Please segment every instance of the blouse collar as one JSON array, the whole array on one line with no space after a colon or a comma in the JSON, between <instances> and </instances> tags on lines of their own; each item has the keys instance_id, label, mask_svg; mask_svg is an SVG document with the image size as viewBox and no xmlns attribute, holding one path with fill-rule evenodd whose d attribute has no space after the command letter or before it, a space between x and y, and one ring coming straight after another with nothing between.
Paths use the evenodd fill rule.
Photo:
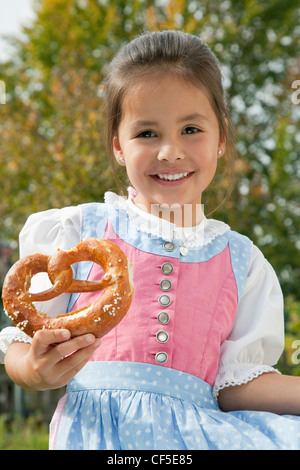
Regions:
<instances>
[{"instance_id":1,"label":"blouse collar","mask_svg":"<svg viewBox=\"0 0 300 470\"><path fill-rule=\"evenodd\" d=\"M136 206L133 201L135 194L133 189L129 187L127 199L112 192L106 192L104 197L105 203L111 205L115 208L125 210L128 215L131 222L137 230L162 239L166 241L179 240L180 244L191 248L193 247L198 248L209 244L218 236L223 234L231 228L228 225L222 222L204 217L198 225L191 227L177 227L175 224L144 211Z\"/></svg>"}]
</instances>

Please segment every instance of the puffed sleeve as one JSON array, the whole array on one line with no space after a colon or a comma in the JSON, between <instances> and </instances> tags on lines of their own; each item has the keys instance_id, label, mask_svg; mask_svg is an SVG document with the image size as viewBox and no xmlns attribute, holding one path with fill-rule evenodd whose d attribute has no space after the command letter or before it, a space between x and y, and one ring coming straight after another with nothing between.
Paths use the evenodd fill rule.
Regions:
<instances>
[{"instance_id":1,"label":"puffed sleeve","mask_svg":"<svg viewBox=\"0 0 300 470\"><path fill-rule=\"evenodd\" d=\"M279 373L273 366L277 364L284 347L284 321L283 298L281 288L274 270L257 247L253 246L252 259L244 292L240 300L235 323L231 333L221 346L221 351L218 371L213 388L213 393L216 399L220 390L226 387L244 384L267 372Z\"/></svg>"},{"instance_id":2,"label":"puffed sleeve","mask_svg":"<svg viewBox=\"0 0 300 470\"><path fill-rule=\"evenodd\" d=\"M38 252L51 255L59 248L65 250L70 249L78 244L80 240L81 222L81 212L79 206L74 206L61 209L54 209L30 215L19 235L20 258ZM9 345L14 341L18 341L30 343L32 339L16 327L7 327L2 330L0 334L0 362L3 363L5 355ZM52 317L66 312L70 294L63 294L56 298L45 302L36 302L35 305L38 310ZM52 285L46 273L39 273L32 278L30 292L40 292L45 290Z\"/></svg>"}]
</instances>

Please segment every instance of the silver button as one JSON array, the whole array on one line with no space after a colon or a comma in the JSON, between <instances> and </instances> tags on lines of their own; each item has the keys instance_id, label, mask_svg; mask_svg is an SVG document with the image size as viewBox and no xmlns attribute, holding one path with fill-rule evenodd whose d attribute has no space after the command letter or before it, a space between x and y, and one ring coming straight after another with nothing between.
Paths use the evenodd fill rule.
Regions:
<instances>
[{"instance_id":1,"label":"silver button","mask_svg":"<svg viewBox=\"0 0 300 470\"><path fill-rule=\"evenodd\" d=\"M167 279L163 279L160 283L160 286L161 290L165 291L169 291L172 287L172 285L171 281Z\"/></svg>"},{"instance_id":2,"label":"silver button","mask_svg":"<svg viewBox=\"0 0 300 470\"><path fill-rule=\"evenodd\" d=\"M165 250L166 251L170 252L175 250L175 245L171 242L165 242L163 246Z\"/></svg>"},{"instance_id":3,"label":"silver button","mask_svg":"<svg viewBox=\"0 0 300 470\"><path fill-rule=\"evenodd\" d=\"M168 356L167 353L163 352L158 352L155 357L156 362L160 364L164 363L168 360Z\"/></svg>"},{"instance_id":4,"label":"silver button","mask_svg":"<svg viewBox=\"0 0 300 470\"><path fill-rule=\"evenodd\" d=\"M161 268L163 274L168 275L170 275L173 271L173 265L171 263L167 262L163 264Z\"/></svg>"},{"instance_id":5,"label":"silver button","mask_svg":"<svg viewBox=\"0 0 300 470\"><path fill-rule=\"evenodd\" d=\"M160 312L158 316L158 322L161 324L165 325L169 323L169 315L165 312Z\"/></svg>"},{"instance_id":6,"label":"silver button","mask_svg":"<svg viewBox=\"0 0 300 470\"><path fill-rule=\"evenodd\" d=\"M164 343L168 341L169 337L168 333L165 331L162 330L160 331L156 334L157 341L161 343Z\"/></svg>"},{"instance_id":7,"label":"silver button","mask_svg":"<svg viewBox=\"0 0 300 470\"><path fill-rule=\"evenodd\" d=\"M163 295L161 296L160 296L158 300L160 305L164 307L165 306L169 306L171 302L171 300L169 296L167 295Z\"/></svg>"}]
</instances>

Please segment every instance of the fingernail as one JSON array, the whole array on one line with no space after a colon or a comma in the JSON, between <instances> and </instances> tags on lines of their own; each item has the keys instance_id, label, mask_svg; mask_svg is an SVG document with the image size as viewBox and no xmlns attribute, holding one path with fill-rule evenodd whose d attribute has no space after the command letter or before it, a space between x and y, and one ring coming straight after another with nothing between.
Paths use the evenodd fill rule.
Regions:
<instances>
[{"instance_id":1,"label":"fingernail","mask_svg":"<svg viewBox=\"0 0 300 470\"><path fill-rule=\"evenodd\" d=\"M70 332L69 331L66 331L62 332L62 338L65 339L69 339L70 337Z\"/></svg>"},{"instance_id":2,"label":"fingernail","mask_svg":"<svg viewBox=\"0 0 300 470\"><path fill-rule=\"evenodd\" d=\"M86 335L86 340L89 344L90 343L94 342L95 338L93 335Z\"/></svg>"}]
</instances>

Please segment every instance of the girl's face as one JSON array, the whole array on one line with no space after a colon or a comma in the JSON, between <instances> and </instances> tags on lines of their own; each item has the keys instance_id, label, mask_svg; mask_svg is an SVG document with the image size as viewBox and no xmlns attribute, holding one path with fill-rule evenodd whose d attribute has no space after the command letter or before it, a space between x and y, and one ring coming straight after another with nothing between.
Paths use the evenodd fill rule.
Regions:
<instances>
[{"instance_id":1,"label":"girl's face","mask_svg":"<svg viewBox=\"0 0 300 470\"><path fill-rule=\"evenodd\" d=\"M165 76L162 80L154 79L145 81L127 93L122 106L122 117L119 127L118 132L113 141L114 153L119 163L125 165L130 182L138 192L135 203L151 214L151 205L179 206L183 209L184 205L190 204L194 210L198 204L202 204L202 194L214 177L218 158L225 152L225 142L220 138L219 125L208 98L201 89L172 76ZM120 163L120 158L124 158L124 163Z\"/></svg>"}]
</instances>

